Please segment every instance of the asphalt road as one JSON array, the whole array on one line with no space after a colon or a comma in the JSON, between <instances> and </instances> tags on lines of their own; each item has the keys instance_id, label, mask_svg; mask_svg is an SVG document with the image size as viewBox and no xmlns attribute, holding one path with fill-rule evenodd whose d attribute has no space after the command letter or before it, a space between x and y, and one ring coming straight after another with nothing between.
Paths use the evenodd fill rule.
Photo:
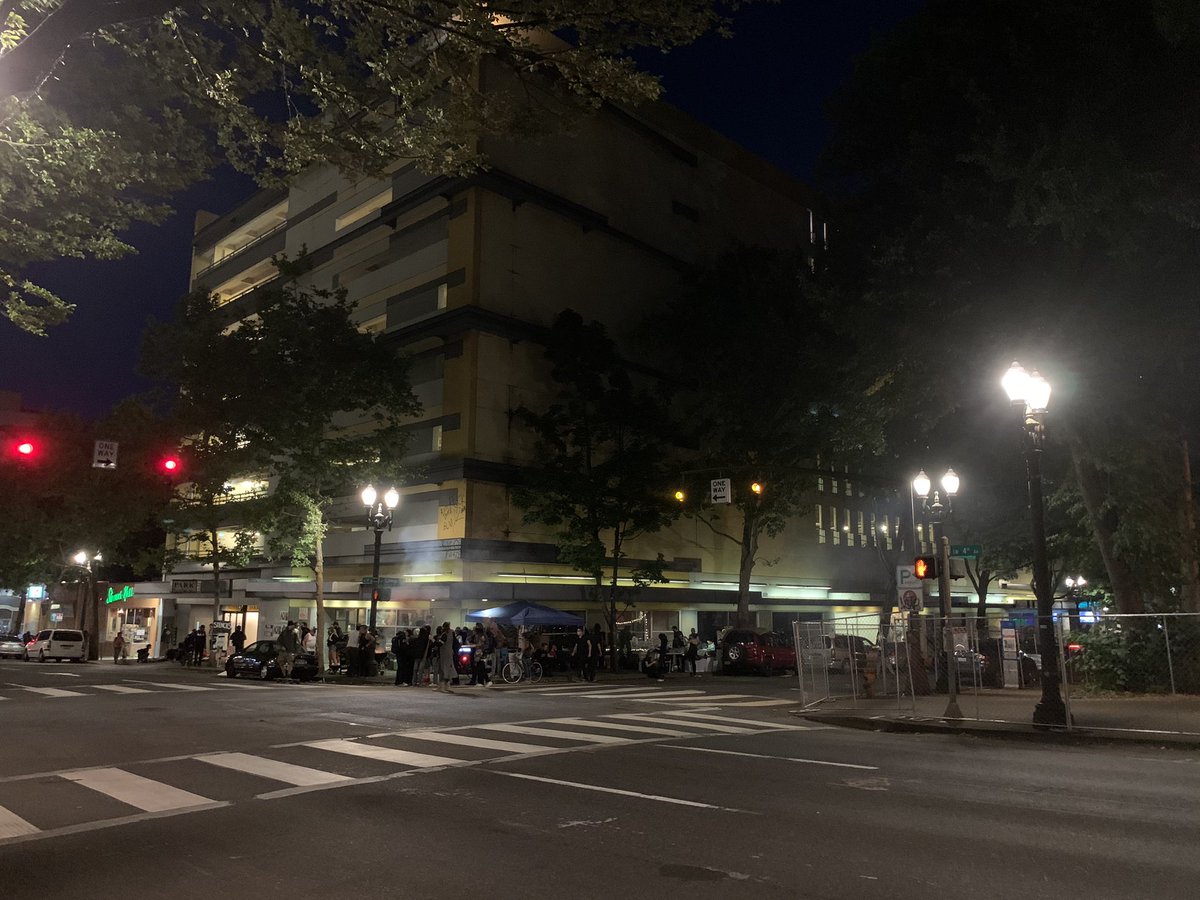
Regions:
<instances>
[{"instance_id":1,"label":"asphalt road","mask_svg":"<svg viewBox=\"0 0 1200 900\"><path fill-rule=\"evenodd\" d=\"M796 698L790 679L702 678L485 689L461 687L448 696L423 688L259 684L161 665L40 665L0 662L0 895L5 897L206 898L237 892L249 896L692 898L741 896L774 898L1195 897L1200 883L1200 759L1194 753L1153 747L1061 746L946 736L880 734L814 726L787 714Z\"/></svg>"}]
</instances>

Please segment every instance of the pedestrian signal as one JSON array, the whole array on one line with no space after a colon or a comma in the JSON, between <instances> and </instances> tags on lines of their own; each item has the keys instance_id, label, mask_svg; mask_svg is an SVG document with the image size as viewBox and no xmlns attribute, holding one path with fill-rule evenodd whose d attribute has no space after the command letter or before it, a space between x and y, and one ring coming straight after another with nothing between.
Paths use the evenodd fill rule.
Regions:
<instances>
[{"instance_id":1,"label":"pedestrian signal","mask_svg":"<svg viewBox=\"0 0 1200 900\"><path fill-rule=\"evenodd\" d=\"M922 556L915 558L913 566L913 571L915 576L920 579L934 579L938 577L938 568L936 556Z\"/></svg>"}]
</instances>

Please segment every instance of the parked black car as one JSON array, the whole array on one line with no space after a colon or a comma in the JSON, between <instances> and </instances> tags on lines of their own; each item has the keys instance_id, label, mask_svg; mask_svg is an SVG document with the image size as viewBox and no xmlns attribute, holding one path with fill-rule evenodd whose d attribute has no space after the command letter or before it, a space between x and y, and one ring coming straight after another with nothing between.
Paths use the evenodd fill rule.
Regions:
<instances>
[{"instance_id":1,"label":"parked black car","mask_svg":"<svg viewBox=\"0 0 1200 900\"><path fill-rule=\"evenodd\" d=\"M228 658L225 668L228 677L247 676L256 677L266 680L282 677L282 672L277 663L277 658L283 647L276 641L266 640L253 643L245 647L243 651ZM315 654L297 652L292 673L293 677L301 681L308 681L314 679L318 673Z\"/></svg>"}]
</instances>

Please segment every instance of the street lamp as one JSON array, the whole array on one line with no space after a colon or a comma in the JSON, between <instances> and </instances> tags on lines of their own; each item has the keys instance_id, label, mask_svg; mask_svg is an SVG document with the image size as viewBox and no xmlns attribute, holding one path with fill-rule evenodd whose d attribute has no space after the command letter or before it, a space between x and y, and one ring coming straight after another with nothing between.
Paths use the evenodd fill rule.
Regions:
<instances>
[{"instance_id":1,"label":"street lamp","mask_svg":"<svg viewBox=\"0 0 1200 900\"><path fill-rule=\"evenodd\" d=\"M85 618L85 610L91 613L91 618L89 634L86 651L87 659L99 659L99 606L95 584L92 562L102 562L102 554L98 552L91 554L84 550L80 550L72 556L73 562L85 572L84 583L86 592L84 598L86 603L81 604L81 609L78 617L82 631Z\"/></svg>"},{"instance_id":2,"label":"street lamp","mask_svg":"<svg viewBox=\"0 0 1200 900\"><path fill-rule=\"evenodd\" d=\"M958 684L953 642L953 630L951 625L952 603L950 580L950 552L949 539L944 535L942 527L945 516L952 511L952 498L957 495L961 484L961 478L949 467L940 480L941 491L934 490L930 500L931 481L923 469L912 481L912 490L922 501L923 510L928 514L934 527L934 540L935 550L938 555L938 575L940 605L944 622L943 635L943 644L948 695L948 702L943 716L948 719L962 719L962 714L957 702ZM942 502L942 493L946 494L946 503Z\"/></svg>"},{"instance_id":3,"label":"street lamp","mask_svg":"<svg viewBox=\"0 0 1200 900\"><path fill-rule=\"evenodd\" d=\"M369 630L374 631L376 627L378 602L380 595L378 584L379 578L382 533L386 529L390 532L393 520L393 512L400 502L400 495L394 487L389 488L380 501L377 492L369 483L360 494L365 508L368 525L374 530L374 544L372 578L372 592L369 613Z\"/></svg>"},{"instance_id":4,"label":"street lamp","mask_svg":"<svg viewBox=\"0 0 1200 900\"><path fill-rule=\"evenodd\" d=\"M1053 587L1050 578L1040 464L1045 437L1045 418L1052 387L1036 370L1028 372L1015 360L1000 381L1014 409L1020 412L1022 426L1022 444L1027 470L1028 491L1033 533L1033 578L1038 614L1038 648L1041 659L1041 675L1042 695L1033 712L1033 723L1046 725L1067 725L1067 711L1061 695L1058 645L1053 618Z\"/></svg>"}]
</instances>

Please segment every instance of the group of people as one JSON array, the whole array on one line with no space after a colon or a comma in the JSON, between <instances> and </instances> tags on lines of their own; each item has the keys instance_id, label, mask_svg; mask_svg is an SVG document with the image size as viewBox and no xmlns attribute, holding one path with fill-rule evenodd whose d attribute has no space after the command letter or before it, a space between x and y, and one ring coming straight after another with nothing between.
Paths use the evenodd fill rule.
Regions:
<instances>
[{"instance_id":1,"label":"group of people","mask_svg":"<svg viewBox=\"0 0 1200 900\"><path fill-rule=\"evenodd\" d=\"M663 682L667 673L671 670L672 660L676 660L680 671L687 671L690 667L690 676L696 678L700 647L700 639L695 629L691 630L690 635L685 638L678 626L672 626L672 636L669 640L665 633L658 634L658 647L647 652L642 664L643 672L649 677Z\"/></svg>"},{"instance_id":2,"label":"group of people","mask_svg":"<svg viewBox=\"0 0 1200 900\"><path fill-rule=\"evenodd\" d=\"M468 645L473 646L470 685L486 685L490 683L487 659L502 646L503 636L484 629L482 625L477 625L474 634L465 628L453 630L447 621L434 630L428 624L417 629L400 629L392 640L391 649L396 661L396 686L422 685L427 681L439 690L446 691L459 677L456 662L460 647Z\"/></svg>"},{"instance_id":3,"label":"group of people","mask_svg":"<svg viewBox=\"0 0 1200 900\"><path fill-rule=\"evenodd\" d=\"M202 665L205 657L208 643L208 637L205 625L201 624L194 630L187 633L181 641L178 649L177 658L182 666Z\"/></svg>"},{"instance_id":4,"label":"group of people","mask_svg":"<svg viewBox=\"0 0 1200 900\"><path fill-rule=\"evenodd\" d=\"M364 677L376 675L378 666L378 657L381 653L378 632L369 628L364 623L347 633L336 620L329 628L326 639L330 671L343 671L348 675L354 677ZM314 635L311 653L315 652L316 646Z\"/></svg>"}]
</instances>

